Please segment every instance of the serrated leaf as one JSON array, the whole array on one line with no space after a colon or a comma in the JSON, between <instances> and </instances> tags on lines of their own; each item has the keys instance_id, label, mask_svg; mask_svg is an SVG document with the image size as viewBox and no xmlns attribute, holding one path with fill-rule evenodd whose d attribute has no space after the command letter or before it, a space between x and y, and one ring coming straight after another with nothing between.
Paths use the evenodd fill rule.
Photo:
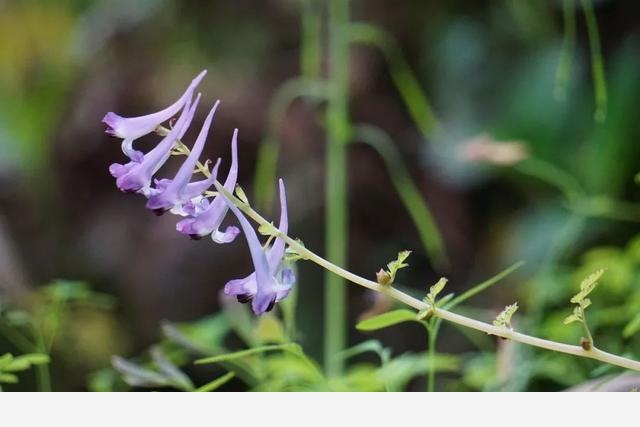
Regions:
<instances>
[{"instance_id":1,"label":"serrated leaf","mask_svg":"<svg viewBox=\"0 0 640 427\"><path fill-rule=\"evenodd\" d=\"M372 331L388 327L397 324L409 321L418 321L416 313L405 309L400 309L388 312L363 320L356 325L356 329L363 331Z\"/></svg>"},{"instance_id":2,"label":"serrated leaf","mask_svg":"<svg viewBox=\"0 0 640 427\"><path fill-rule=\"evenodd\" d=\"M426 300L429 304L434 305L435 305L438 294L443 290L446 285L448 281L448 279L444 277L441 277L437 283L430 287L429 292L427 295Z\"/></svg>"},{"instance_id":3,"label":"serrated leaf","mask_svg":"<svg viewBox=\"0 0 640 427\"><path fill-rule=\"evenodd\" d=\"M397 259L388 263L387 266L388 270L381 269L376 275L378 283L382 285L391 285L395 280L397 272L401 269L410 266L405 261L411 253L411 251L402 251L397 254Z\"/></svg>"},{"instance_id":4,"label":"serrated leaf","mask_svg":"<svg viewBox=\"0 0 640 427\"><path fill-rule=\"evenodd\" d=\"M597 285L599 280L605 271L604 269L601 269L591 274L582 281L580 285L580 292L573 296L570 301L575 304L579 304L594 290Z\"/></svg>"},{"instance_id":5,"label":"serrated leaf","mask_svg":"<svg viewBox=\"0 0 640 427\"><path fill-rule=\"evenodd\" d=\"M493 322L494 325L500 327L506 327L510 329L512 328L511 323L511 319L512 317L518 309L518 305L516 301L516 303L506 306L504 310L500 313L498 315Z\"/></svg>"}]
</instances>

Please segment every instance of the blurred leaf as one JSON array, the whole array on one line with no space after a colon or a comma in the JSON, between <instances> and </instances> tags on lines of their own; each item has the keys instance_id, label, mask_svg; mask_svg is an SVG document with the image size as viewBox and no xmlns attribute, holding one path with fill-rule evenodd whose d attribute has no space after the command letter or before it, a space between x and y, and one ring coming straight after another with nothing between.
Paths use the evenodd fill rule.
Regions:
<instances>
[{"instance_id":1,"label":"blurred leaf","mask_svg":"<svg viewBox=\"0 0 640 427\"><path fill-rule=\"evenodd\" d=\"M235 377L235 373L229 372L221 377L214 380L198 388L193 391L200 392L211 392L221 387Z\"/></svg>"},{"instance_id":2,"label":"blurred leaf","mask_svg":"<svg viewBox=\"0 0 640 427\"><path fill-rule=\"evenodd\" d=\"M259 343L263 344L270 343L276 343L278 344L286 342L286 339L283 326L279 319L271 313L268 313L258 318L257 324L255 330L255 336Z\"/></svg>"},{"instance_id":3,"label":"blurred leaf","mask_svg":"<svg viewBox=\"0 0 640 427\"><path fill-rule=\"evenodd\" d=\"M299 345L294 343L286 343L288 344L271 345L263 346L240 351L196 360L194 364L210 364L233 360L270 351L285 350L299 355L303 353Z\"/></svg>"},{"instance_id":4,"label":"blurred leaf","mask_svg":"<svg viewBox=\"0 0 640 427\"><path fill-rule=\"evenodd\" d=\"M161 374L128 361L118 356L112 356L112 364L115 369L122 374L125 382L130 385L136 387L163 387L169 385L169 381Z\"/></svg>"},{"instance_id":5,"label":"blurred leaf","mask_svg":"<svg viewBox=\"0 0 640 427\"><path fill-rule=\"evenodd\" d=\"M622 333L624 338L628 338L640 331L640 313L638 313L624 328Z\"/></svg>"},{"instance_id":6,"label":"blurred leaf","mask_svg":"<svg viewBox=\"0 0 640 427\"><path fill-rule=\"evenodd\" d=\"M419 322L416 313L405 309L400 309L388 312L363 320L356 325L356 329L363 331L371 331L380 329L404 322L411 321Z\"/></svg>"},{"instance_id":7,"label":"blurred leaf","mask_svg":"<svg viewBox=\"0 0 640 427\"><path fill-rule=\"evenodd\" d=\"M372 352L376 353L379 357L382 364L385 364L390 358L390 349L385 348L378 340L367 340L343 351L336 356L346 360L366 352Z\"/></svg>"},{"instance_id":8,"label":"blurred leaf","mask_svg":"<svg viewBox=\"0 0 640 427\"><path fill-rule=\"evenodd\" d=\"M50 363L50 359L48 355L44 354L37 354L27 354L14 357L12 361L2 369L7 372L11 372L22 371L28 369L32 366L46 364Z\"/></svg>"},{"instance_id":9,"label":"blurred leaf","mask_svg":"<svg viewBox=\"0 0 640 427\"><path fill-rule=\"evenodd\" d=\"M7 373L0 373L0 383L5 383L14 384L18 383L18 378L16 375Z\"/></svg>"},{"instance_id":10,"label":"blurred leaf","mask_svg":"<svg viewBox=\"0 0 640 427\"><path fill-rule=\"evenodd\" d=\"M153 361L170 383L179 389L189 391L194 389L194 385L187 375L184 374L178 367L165 357L160 348L157 346L151 349L151 356Z\"/></svg>"}]
</instances>

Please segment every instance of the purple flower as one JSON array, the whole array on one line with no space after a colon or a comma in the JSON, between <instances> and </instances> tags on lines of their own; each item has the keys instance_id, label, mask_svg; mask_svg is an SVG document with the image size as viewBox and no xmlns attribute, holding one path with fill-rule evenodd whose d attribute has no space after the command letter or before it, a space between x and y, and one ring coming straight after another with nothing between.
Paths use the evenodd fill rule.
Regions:
<instances>
[{"instance_id":1,"label":"purple flower","mask_svg":"<svg viewBox=\"0 0 640 427\"><path fill-rule=\"evenodd\" d=\"M191 211L191 217L185 219L177 223L176 228L179 232L189 236L194 239L198 239L210 234L212 238L216 243L228 243L234 240L239 233L238 228L233 226L227 227L224 232L218 230L227 212L228 208L222 197L216 197L210 202L206 199L192 203L185 207L185 211ZM224 184L224 188L230 192L234 191L237 179L238 169L237 140L238 132L236 128L232 138L232 161L230 169Z\"/></svg>"},{"instance_id":2,"label":"purple flower","mask_svg":"<svg viewBox=\"0 0 640 427\"><path fill-rule=\"evenodd\" d=\"M169 210L177 214L183 214L183 205L200 195L211 186L216 179L220 159L215 165L210 177L197 182L189 183L199 158L202 152L213 117L220 102L217 101L207 117L189 155L180 168L173 180L164 179L156 182L156 188L153 194L149 198L146 207L159 214Z\"/></svg>"},{"instance_id":3,"label":"purple flower","mask_svg":"<svg viewBox=\"0 0 640 427\"><path fill-rule=\"evenodd\" d=\"M255 232L245 217L236 206L221 193L221 196L238 219L245 235L250 251L255 271L245 278L232 280L227 283L224 290L225 294L236 296L239 302L244 303L252 301L252 308L255 314L259 315L272 310L275 304L286 297L290 292L295 280L295 276L292 269L284 263L285 247L284 239L276 238L270 249L265 252ZM288 224L286 198L283 180L279 180L281 214L280 215L279 231L285 235L288 231Z\"/></svg>"},{"instance_id":4,"label":"purple flower","mask_svg":"<svg viewBox=\"0 0 640 427\"><path fill-rule=\"evenodd\" d=\"M124 192L139 192L147 196L151 195L155 191L151 187L152 177L170 156L171 150L178 139L182 137L188 128L193 118L200 97L199 93L192 106L189 98L186 103L179 118L173 128L163 140L146 155L136 151L130 162L124 165L116 163L112 164L109 169L111 174L116 178L116 184L119 189Z\"/></svg>"},{"instance_id":5,"label":"purple flower","mask_svg":"<svg viewBox=\"0 0 640 427\"><path fill-rule=\"evenodd\" d=\"M132 160L139 158L139 152L132 148L133 141L152 132L161 124L171 118L191 100L194 91L208 71L204 70L196 77L192 81L187 89L180 98L171 105L161 111L151 114L143 116L126 118L112 112L108 112L101 121L107 125L106 133L113 136L123 139L122 146L122 151Z\"/></svg>"}]
</instances>

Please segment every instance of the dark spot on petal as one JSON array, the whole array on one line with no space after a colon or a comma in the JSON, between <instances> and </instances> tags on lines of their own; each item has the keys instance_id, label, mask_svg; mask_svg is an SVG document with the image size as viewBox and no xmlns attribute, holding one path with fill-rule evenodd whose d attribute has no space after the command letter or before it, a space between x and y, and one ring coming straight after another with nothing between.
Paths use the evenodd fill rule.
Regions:
<instances>
[{"instance_id":1,"label":"dark spot on petal","mask_svg":"<svg viewBox=\"0 0 640 427\"><path fill-rule=\"evenodd\" d=\"M275 296L268 306L265 311L265 312L269 312L274 308L276 300L276 298Z\"/></svg>"},{"instance_id":2,"label":"dark spot on petal","mask_svg":"<svg viewBox=\"0 0 640 427\"><path fill-rule=\"evenodd\" d=\"M236 297L239 303L245 304L251 301L253 297L249 294L240 294L242 295L237 295Z\"/></svg>"}]
</instances>

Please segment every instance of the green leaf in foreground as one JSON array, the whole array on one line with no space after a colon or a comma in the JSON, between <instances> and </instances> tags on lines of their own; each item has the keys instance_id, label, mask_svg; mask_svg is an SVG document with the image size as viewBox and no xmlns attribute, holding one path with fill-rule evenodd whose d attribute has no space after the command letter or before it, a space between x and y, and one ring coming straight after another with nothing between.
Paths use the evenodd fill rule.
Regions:
<instances>
[{"instance_id":1,"label":"green leaf in foreground","mask_svg":"<svg viewBox=\"0 0 640 427\"><path fill-rule=\"evenodd\" d=\"M380 329L404 322L411 321L417 321L416 313L405 309L400 309L388 312L367 319L360 322L356 325L356 329L363 331L371 331Z\"/></svg>"},{"instance_id":2,"label":"green leaf in foreground","mask_svg":"<svg viewBox=\"0 0 640 427\"><path fill-rule=\"evenodd\" d=\"M196 392L210 392L214 391L222 386L228 382L235 377L235 372L230 372L194 390Z\"/></svg>"},{"instance_id":3,"label":"green leaf in foreground","mask_svg":"<svg viewBox=\"0 0 640 427\"><path fill-rule=\"evenodd\" d=\"M295 354L302 354L302 350L298 344L294 343L288 343L284 344L263 346L231 353L196 360L194 364L209 364L233 360L270 351L282 350L289 351Z\"/></svg>"}]
</instances>

